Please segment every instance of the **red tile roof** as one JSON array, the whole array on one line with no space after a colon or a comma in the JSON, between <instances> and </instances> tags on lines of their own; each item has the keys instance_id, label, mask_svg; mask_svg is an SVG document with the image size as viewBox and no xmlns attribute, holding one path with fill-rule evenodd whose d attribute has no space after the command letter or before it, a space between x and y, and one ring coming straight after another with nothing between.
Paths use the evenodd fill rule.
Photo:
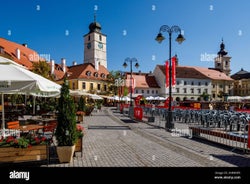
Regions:
<instances>
[{"instance_id":1,"label":"red tile roof","mask_svg":"<svg viewBox=\"0 0 250 184\"><path fill-rule=\"evenodd\" d=\"M177 66L176 69L176 78L186 78L203 79L220 80L225 80L230 81L234 80L232 78L228 76L224 73L217 70L203 67L185 66ZM165 76L166 72L165 67L164 65L157 65L163 73Z\"/></svg>"},{"instance_id":2,"label":"red tile roof","mask_svg":"<svg viewBox=\"0 0 250 184\"><path fill-rule=\"evenodd\" d=\"M140 88L160 88L158 84L155 79L155 76L144 73L142 74L137 73L137 74L134 73L133 72L132 77L135 81L135 87ZM126 73L127 77L125 78L129 79L130 77L130 73ZM127 80L127 84L125 85L129 86L129 80Z\"/></svg>"},{"instance_id":3,"label":"red tile roof","mask_svg":"<svg viewBox=\"0 0 250 184\"><path fill-rule=\"evenodd\" d=\"M68 73L71 75L67 78L72 79L87 79L98 80L102 80L106 81L108 80L107 77L109 75L109 71L102 65L99 65L99 69L98 71L96 70L94 65L90 63L85 63L83 64L75 65L68 67ZM87 72L90 72L90 74L88 77Z\"/></svg>"},{"instance_id":4,"label":"red tile roof","mask_svg":"<svg viewBox=\"0 0 250 184\"><path fill-rule=\"evenodd\" d=\"M55 62L54 67L54 76L56 81L61 80L62 80L65 74L61 65L62 64L56 64ZM51 62L48 62L48 63L50 67L50 71L52 66L52 63ZM66 73L68 71L68 67L66 65Z\"/></svg>"},{"instance_id":5,"label":"red tile roof","mask_svg":"<svg viewBox=\"0 0 250 184\"><path fill-rule=\"evenodd\" d=\"M9 41L3 38L0 38L0 47L2 51L1 51L0 55L4 57L8 58L22 65L28 67L26 68L31 69L32 67L32 62L37 62L40 60L45 60L41 58L39 58L39 54L35 51L29 48L24 45ZM19 49L20 51L20 58L19 60L17 54L16 50Z\"/></svg>"}]
</instances>

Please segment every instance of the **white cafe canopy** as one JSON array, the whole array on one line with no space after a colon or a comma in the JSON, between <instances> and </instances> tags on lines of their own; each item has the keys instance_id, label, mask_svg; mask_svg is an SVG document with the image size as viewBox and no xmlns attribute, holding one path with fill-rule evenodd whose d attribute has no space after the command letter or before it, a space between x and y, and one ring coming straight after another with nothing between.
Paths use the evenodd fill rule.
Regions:
<instances>
[{"instance_id":1,"label":"white cafe canopy","mask_svg":"<svg viewBox=\"0 0 250 184\"><path fill-rule=\"evenodd\" d=\"M0 93L2 96L2 126L3 132L2 130L3 133L5 128L4 109L4 94L13 94L17 93L24 94L29 94L37 96L49 97L54 96L58 96L60 93L61 85L60 85L45 78L26 69L24 66L20 65L13 61L9 59L0 56Z\"/></svg>"}]
</instances>

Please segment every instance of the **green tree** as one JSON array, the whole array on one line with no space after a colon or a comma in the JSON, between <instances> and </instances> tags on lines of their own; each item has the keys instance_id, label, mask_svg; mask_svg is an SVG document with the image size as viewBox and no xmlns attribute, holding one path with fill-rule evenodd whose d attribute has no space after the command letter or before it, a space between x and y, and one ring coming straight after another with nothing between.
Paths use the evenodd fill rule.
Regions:
<instances>
[{"instance_id":1,"label":"green tree","mask_svg":"<svg viewBox=\"0 0 250 184\"><path fill-rule=\"evenodd\" d=\"M61 88L61 92L58 104L58 114L57 119L58 123L55 134L57 140L58 146L73 146L76 142L77 138L76 121L76 114L75 105L72 97L70 96L68 83L64 77L64 83L63 83Z\"/></svg>"},{"instance_id":2,"label":"green tree","mask_svg":"<svg viewBox=\"0 0 250 184\"><path fill-rule=\"evenodd\" d=\"M113 92L112 93L116 95L118 94L118 88L120 87L115 84L116 79L120 79L118 78L124 79L124 76L123 76L121 71L116 71L112 70L111 72L110 70L109 77L110 81L110 85L108 86L110 86L109 90Z\"/></svg>"},{"instance_id":3,"label":"green tree","mask_svg":"<svg viewBox=\"0 0 250 184\"><path fill-rule=\"evenodd\" d=\"M33 62L33 66L32 71L33 72L42 76L45 78L52 80L53 80L53 76L51 75L50 68L49 64L45 61L41 61L37 62Z\"/></svg>"},{"instance_id":4,"label":"green tree","mask_svg":"<svg viewBox=\"0 0 250 184\"><path fill-rule=\"evenodd\" d=\"M76 110L80 111L84 111L85 113L86 109L86 102L85 98L82 97L84 96L81 96L78 102L78 109Z\"/></svg>"}]
</instances>

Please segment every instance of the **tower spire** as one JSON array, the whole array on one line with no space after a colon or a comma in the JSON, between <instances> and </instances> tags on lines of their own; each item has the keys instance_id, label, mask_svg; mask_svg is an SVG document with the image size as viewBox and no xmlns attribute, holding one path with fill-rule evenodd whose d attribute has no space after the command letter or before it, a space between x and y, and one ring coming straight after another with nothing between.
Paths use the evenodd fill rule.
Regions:
<instances>
[{"instance_id":1,"label":"tower spire","mask_svg":"<svg viewBox=\"0 0 250 184\"><path fill-rule=\"evenodd\" d=\"M96 10L94 13L94 22L96 22Z\"/></svg>"},{"instance_id":2,"label":"tower spire","mask_svg":"<svg viewBox=\"0 0 250 184\"><path fill-rule=\"evenodd\" d=\"M222 57L228 54L227 53L225 50L225 44L223 43L223 39L222 37L222 41L220 45L220 50L217 54Z\"/></svg>"}]
</instances>

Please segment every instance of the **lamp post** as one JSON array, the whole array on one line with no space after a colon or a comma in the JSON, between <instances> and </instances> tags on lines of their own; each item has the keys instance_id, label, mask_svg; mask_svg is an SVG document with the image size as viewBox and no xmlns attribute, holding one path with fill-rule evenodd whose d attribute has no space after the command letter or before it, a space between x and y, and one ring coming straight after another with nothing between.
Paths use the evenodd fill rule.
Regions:
<instances>
[{"instance_id":1,"label":"lamp post","mask_svg":"<svg viewBox=\"0 0 250 184\"><path fill-rule=\"evenodd\" d=\"M162 36L162 32L167 32L169 36L169 98L168 113L168 117L165 126L165 128L167 131L173 129L174 127L172 115L172 103L171 105L172 97L172 63L171 58L172 60L171 51L171 47L172 33L177 32L175 33L179 33L178 38L177 36L176 40L180 45L185 39L181 33L181 29L177 26L174 26L170 27L167 25L162 25L160 28L159 32L156 38L154 39L160 43L165 39L163 35Z\"/></svg>"},{"instance_id":2,"label":"lamp post","mask_svg":"<svg viewBox=\"0 0 250 184\"><path fill-rule=\"evenodd\" d=\"M126 58L123 64L124 69L125 68L129 65L127 64L129 61L130 65L130 102L129 115L132 119L133 117L133 109L132 94L132 63L135 62L135 67L138 68L139 66L138 62L136 58Z\"/></svg>"},{"instance_id":3,"label":"lamp post","mask_svg":"<svg viewBox=\"0 0 250 184\"><path fill-rule=\"evenodd\" d=\"M118 90L119 103L118 104L118 111L120 107L120 91L121 91L120 87L123 86L124 86L124 79L120 78L116 79L115 80L115 86L117 86Z\"/></svg>"}]
</instances>

